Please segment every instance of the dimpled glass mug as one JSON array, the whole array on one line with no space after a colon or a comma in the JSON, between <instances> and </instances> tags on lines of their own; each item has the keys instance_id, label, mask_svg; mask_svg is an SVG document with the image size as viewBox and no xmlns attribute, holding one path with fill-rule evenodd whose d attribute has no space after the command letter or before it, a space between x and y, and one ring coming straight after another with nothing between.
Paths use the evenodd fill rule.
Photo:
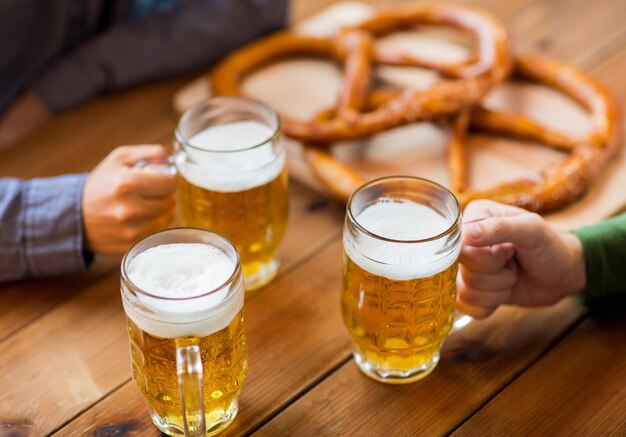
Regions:
<instances>
[{"instance_id":1,"label":"dimpled glass mug","mask_svg":"<svg viewBox=\"0 0 626 437\"><path fill-rule=\"evenodd\" d=\"M286 147L281 133L278 115L272 108L254 100L238 97L220 97L207 100L194 106L183 115L176 131L175 145L176 149L175 162L180 176L179 185L181 224L214 230L230 239L239 252L247 290L256 289L270 282L276 274L279 264L279 246L287 227L288 211L288 180L286 166Z\"/></svg>"},{"instance_id":2,"label":"dimpled glass mug","mask_svg":"<svg viewBox=\"0 0 626 437\"><path fill-rule=\"evenodd\" d=\"M348 203L343 235L344 253L341 304L343 320L354 342L354 358L361 371L372 378L382 382L399 384L416 381L428 375L438 363L440 349L447 334L451 331L455 316L456 280L461 242L461 210L458 202L452 193L440 185L420 178L399 176L379 179L363 185L353 194Z\"/></svg>"},{"instance_id":3,"label":"dimpled glass mug","mask_svg":"<svg viewBox=\"0 0 626 437\"><path fill-rule=\"evenodd\" d=\"M244 284L238 253L227 239L213 232L195 228L174 228L148 236L129 249L122 262L121 294L127 321L130 343L133 378L147 402L153 423L167 435L204 436L216 434L226 428L236 416L238 407L237 399L247 372L247 348L243 325Z\"/></svg>"},{"instance_id":4,"label":"dimpled glass mug","mask_svg":"<svg viewBox=\"0 0 626 437\"><path fill-rule=\"evenodd\" d=\"M241 97L218 97L205 100L188 109L181 118L175 133L174 154L167 166L149 165L143 161L137 164L138 168L149 166L154 170L178 174L179 213L181 225L213 230L227 237L236 247L240 255L246 290L253 290L268 284L277 274L279 263L279 247L286 230L288 218L288 179L286 165L286 148L277 113L270 107L258 101Z\"/></svg>"}]
</instances>

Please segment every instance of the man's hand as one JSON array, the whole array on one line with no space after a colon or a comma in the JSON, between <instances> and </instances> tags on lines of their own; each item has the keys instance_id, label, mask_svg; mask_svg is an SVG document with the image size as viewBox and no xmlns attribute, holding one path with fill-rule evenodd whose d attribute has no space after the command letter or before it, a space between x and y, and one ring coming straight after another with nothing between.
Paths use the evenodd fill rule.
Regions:
<instances>
[{"instance_id":1,"label":"man's hand","mask_svg":"<svg viewBox=\"0 0 626 437\"><path fill-rule=\"evenodd\" d=\"M167 153L161 145L121 146L111 152L87 177L83 194L82 209L87 249L95 253L108 254L122 254L138 239L150 233L169 227L175 216L175 192L176 180L175 176L153 172L148 169L131 168L138 161L146 161L154 163L163 163L167 158Z\"/></svg>"},{"instance_id":2,"label":"man's hand","mask_svg":"<svg viewBox=\"0 0 626 437\"><path fill-rule=\"evenodd\" d=\"M582 293L586 283L584 256L580 242L574 234L554 230L538 215L518 208L489 201L474 201L465 208L463 220L463 246L460 257L460 272L457 282L458 293L457 305L460 310L476 318L483 318L489 315L501 304L509 304L527 306L553 305L563 297Z\"/></svg>"},{"instance_id":3,"label":"man's hand","mask_svg":"<svg viewBox=\"0 0 626 437\"><path fill-rule=\"evenodd\" d=\"M43 101L34 92L26 92L14 102L0 119L0 150L9 147L31 133L39 127L46 121L51 118L51 114Z\"/></svg>"}]
</instances>

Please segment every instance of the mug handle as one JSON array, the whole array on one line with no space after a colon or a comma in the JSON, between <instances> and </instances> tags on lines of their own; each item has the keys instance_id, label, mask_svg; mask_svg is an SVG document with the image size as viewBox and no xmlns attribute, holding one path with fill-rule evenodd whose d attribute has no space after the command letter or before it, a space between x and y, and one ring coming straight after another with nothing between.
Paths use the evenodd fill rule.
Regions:
<instances>
[{"instance_id":1,"label":"mug handle","mask_svg":"<svg viewBox=\"0 0 626 437\"><path fill-rule=\"evenodd\" d=\"M198 337L185 337L176 339L176 358L178 382L180 391L181 404L184 432L185 437L206 437L206 427L203 388L203 368L200 351L200 341Z\"/></svg>"},{"instance_id":2,"label":"mug handle","mask_svg":"<svg viewBox=\"0 0 626 437\"><path fill-rule=\"evenodd\" d=\"M175 158L173 155L169 155L166 163L158 164L151 163L150 161L145 160L141 160L135 163L131 168L139 169L143 169L157 173L172 175L177 175L177 169L175 165Z\"/></svg>"},{"instance_id":3,"label":"mug handle","mask_svg":"<svg viewBox=\"0 0 626 437\"><path fill-rule=\"evenodd\" d=\"M458 310L456 310L452 328L450 332L456 332L462 329L473 321L473 317L470 316Z\"/></svg>"}]
</instances>

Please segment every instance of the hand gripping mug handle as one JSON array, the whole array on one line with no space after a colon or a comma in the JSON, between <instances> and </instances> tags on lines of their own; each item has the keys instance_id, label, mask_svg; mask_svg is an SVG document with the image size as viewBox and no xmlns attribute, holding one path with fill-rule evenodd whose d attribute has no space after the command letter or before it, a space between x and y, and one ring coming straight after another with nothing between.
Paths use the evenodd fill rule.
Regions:
<instances>
[{"instance_id":1,"label":"hand gripping mug handle","mask_svg":"<svg viewBox=\"0 0 626 437\"><path fill-rule=\"evenodd\" d=\"M135 163L131 168L139 169L143 169L157 173L172 175L177 175L177 169L175 165L175 156L168 156L166 163L156 164L150 162L146 160L141 160Z\"/></svg>"},{"instance_id":2,"label":"hand gripping mug handle","mask_svg":"<svg viewBox=\"0 0 626 437\"><path fill-rule=\"evenodd\" d=\"M176 358L178 382L180 391L181 405L185 437L205 437L206 433L205 410L204 406L203 385L203 367L201 359L199 337L185 337L176 339Z\"/></svg>"}]
</instances>

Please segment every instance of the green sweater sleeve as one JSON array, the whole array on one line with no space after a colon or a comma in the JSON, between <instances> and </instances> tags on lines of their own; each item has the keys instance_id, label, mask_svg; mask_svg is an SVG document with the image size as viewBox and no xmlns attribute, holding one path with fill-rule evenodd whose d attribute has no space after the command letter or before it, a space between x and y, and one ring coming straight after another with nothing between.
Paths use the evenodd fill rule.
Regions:
<instances>
[{"instance_id":1,"label":"green sweater sleeve","mask_svg":"<svg viewBox=\"0 0 626 437\"><path fill-rule=\"evenodd\" d=\"M598 224L581 228L574 231L580 240L583 248L587 281L587 285L584 294L584 303L592 306L605 298L618 295L626 296L626 214L621 215Z\"/></svg>"}]
</instances>

